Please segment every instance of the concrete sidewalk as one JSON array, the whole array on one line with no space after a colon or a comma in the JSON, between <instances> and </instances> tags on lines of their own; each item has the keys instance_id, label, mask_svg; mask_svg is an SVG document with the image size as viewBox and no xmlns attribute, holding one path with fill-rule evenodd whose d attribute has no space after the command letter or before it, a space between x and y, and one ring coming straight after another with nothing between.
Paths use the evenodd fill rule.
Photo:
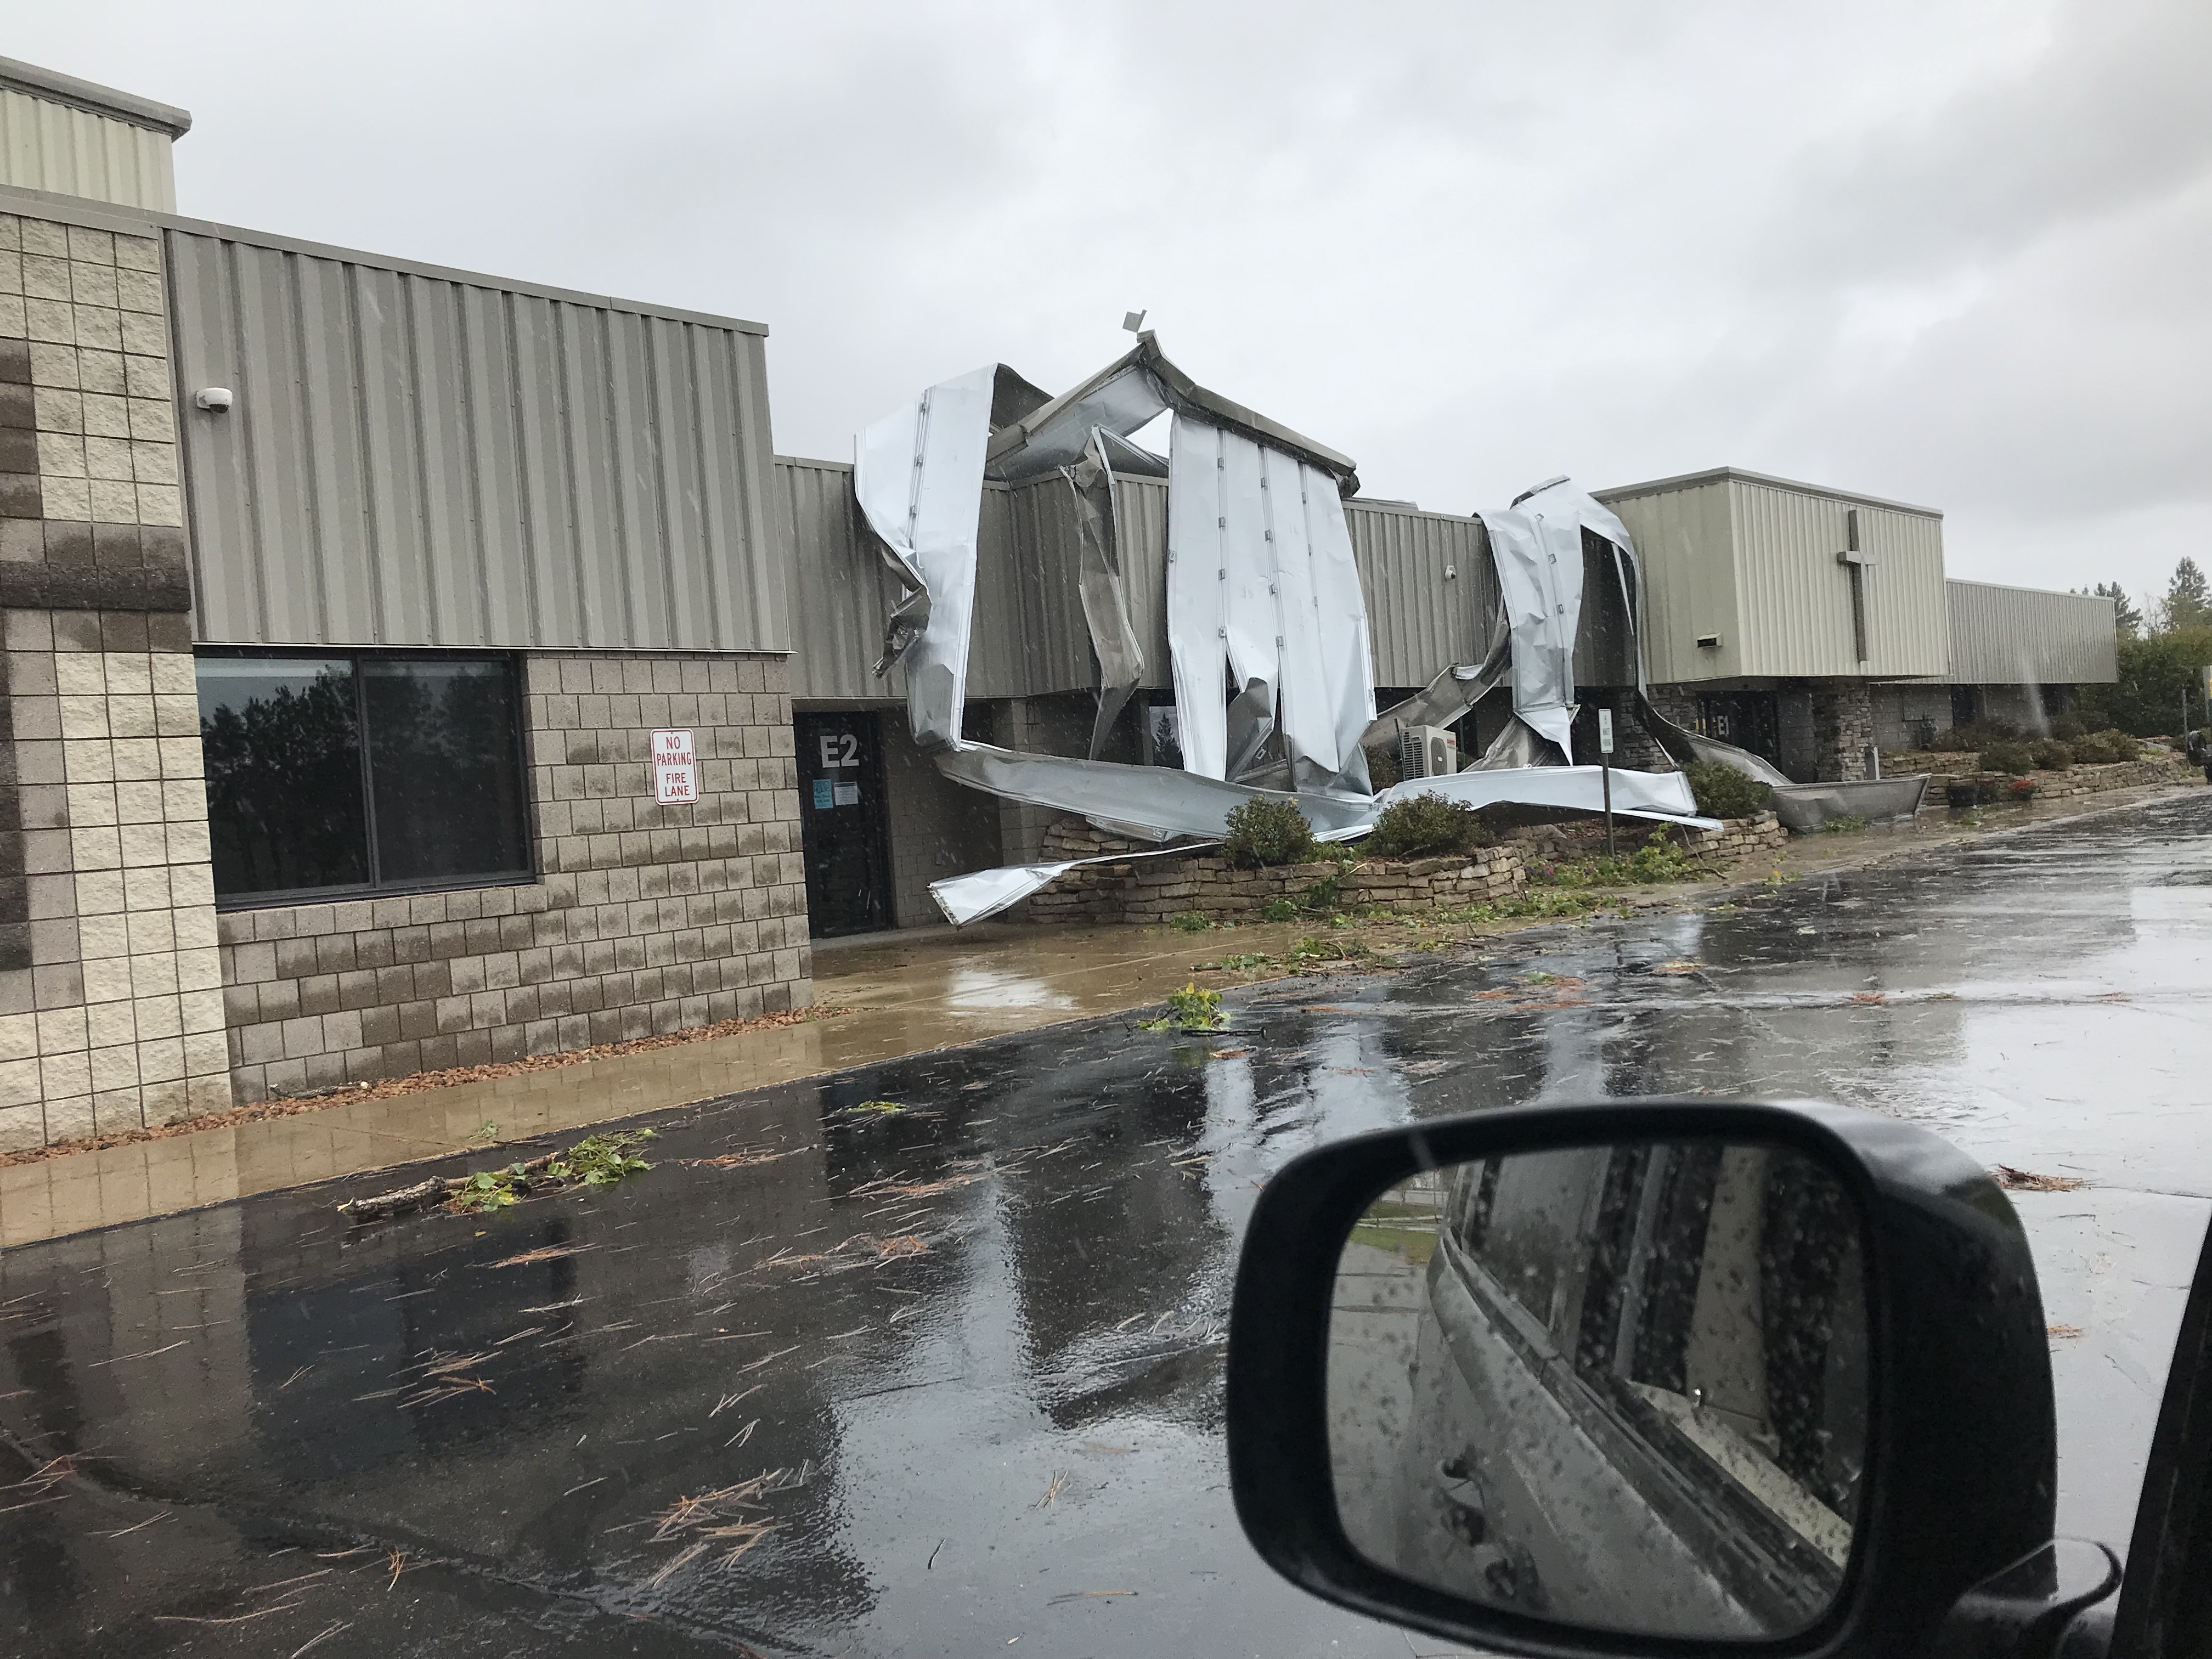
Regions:
<instances>
[{"instance_id":1,"label":"concrete sidewalk","mask_svg":"<svg viewBox=\"0 0 2212 1659\"><path fill-rule=\"evenodd\" d=\"M494 1148L693 1102L1042 1026L1155 1005L1193 977L1214 987L1245 982L1280 970L1206 974L1198 965L1231 951L1283 958L1308 934L1357 939L1311 919L1194 934L1115 927L1046 929L1007 924L908 931L816 945L817 1000L852 1011L805 1024L672 1046L561 1067L49 1158L0 1170L0 1249L420 1160ZM1991 813L1979 830L1931 812L1915 823L1795 840L1777 865L1785 879L1802 879L2008 830L2124 809L2165 792L2146 789ZM1607 891L1607 900L1686 908L1719 901L1727 881ZM1403 929L1383 930L1377 948L1405 948L1418 942ZM1516 931L1557 923L1523 921L1455 933ZM1735 882L1764 877L1771 860L1735 872Z\"/></svg>"}]
</instances>

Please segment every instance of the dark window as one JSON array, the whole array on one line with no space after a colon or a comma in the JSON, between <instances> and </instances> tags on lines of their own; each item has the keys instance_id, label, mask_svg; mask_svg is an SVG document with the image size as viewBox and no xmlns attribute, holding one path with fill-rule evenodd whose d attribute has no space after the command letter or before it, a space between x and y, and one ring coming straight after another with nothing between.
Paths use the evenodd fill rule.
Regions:
<instances>
[{"instance_id":1,"label":"dark window","mask_svg":"<svg viewBox=\"0 0 2212 1659\"><path fill-rule=\"evenodd\" d=\"M232 904L527 879L530 872L520 743L520 702L512 660L505 657L398 656L378 654L305 656L202 655L197 665L215 884L218 902Z\"/></svg>"}]
</instances>

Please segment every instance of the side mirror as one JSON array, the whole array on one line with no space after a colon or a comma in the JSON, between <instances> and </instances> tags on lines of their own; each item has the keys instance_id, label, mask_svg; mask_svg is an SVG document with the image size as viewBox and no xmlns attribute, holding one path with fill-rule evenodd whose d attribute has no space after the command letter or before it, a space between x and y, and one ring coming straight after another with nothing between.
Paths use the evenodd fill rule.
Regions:
<instances>
[{"instance_id":1,"label":"side mirror","mask_svg":"<svg viewBox=\"0 0 2212 1659\"><path fill-rule=\"evenodd\" d=\"M2057 1460L2045 1323L2026 1238L2008 1202L1978 1164L1934 1135L1889 1119L1832 1107L1697 1099L1515 1109L1367 1135L1306 1154L1281 1170L1258 1200L1240 1261L1230 1340L1226 1419L1234 1498L1249 1538L1278 1571L1324 1599L1466 1644L1535 1656L1711 1653L1717 1645L1774 1656L1889 1654L1927 1648L1969 1593L2052 1546Z\"/></svg>"}]
</instances>

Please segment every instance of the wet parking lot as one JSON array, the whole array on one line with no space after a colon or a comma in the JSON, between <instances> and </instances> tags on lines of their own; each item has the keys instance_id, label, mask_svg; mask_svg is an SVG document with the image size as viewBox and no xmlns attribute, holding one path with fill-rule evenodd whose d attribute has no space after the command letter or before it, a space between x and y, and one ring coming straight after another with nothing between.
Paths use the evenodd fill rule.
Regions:
<instances>
[{"instance_id":1,"label":"wet parking lot","mask_svg":"<svg viewBox=\"0 0 2212 1659\"><path fill-rule=\"evenodd\" d=\"M1231 997L1231 1029L1205 1039L1145 1032L1119 1017L1048 1028L660 1114L651 1174L592 1197L550 1197L484 1218L433 1214L349 1230L331 1206L393 1177L282 1193L0 1255L0 1632L22 1653L1237 1654L1405 1655L1401 1633L1310 1601L1260 1568L1235 1526L1221 1451L1218 1389L1234 1251L1258 1184L1297 1152L1364 1127L1526 1101L1665 1091L1827 1097L1923 1122L1987 1162L2086 1179L2081 1190L2017 1194L2044 1275L2061 1411L2061 1530L2123 1544L2172 1334L2212 1193L2212 1031L2199 1012L2212 986L2212 799L2200 793L1747 896L1731 908L1550 929L1390 973L1273 982Z\"/></svg>"}]
</instances>

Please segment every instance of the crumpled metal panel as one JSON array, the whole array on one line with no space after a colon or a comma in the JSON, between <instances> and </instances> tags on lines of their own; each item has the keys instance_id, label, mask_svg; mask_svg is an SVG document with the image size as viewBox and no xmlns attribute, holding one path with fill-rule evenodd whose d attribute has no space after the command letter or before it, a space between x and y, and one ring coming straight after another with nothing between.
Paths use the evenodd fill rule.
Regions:
<instances>
[{"instance_id":1,"label":"crumpled metal panel","mask_svg":"<svg viewBox=\"0 0 2212 1659\"><path fill-rule=\"evenodd\" d=\"M1145 656L1131 620L1121 569L1119 499L1113 461L1117 452L1132 460L1153 459L1103 429L1095 431L1080 462L1063 471L1075 499L1080 546L1078 587L1093 649L1099 666L1098 701L1089 751L1091 759L1098 758L1115 722L1145 672Z\"/></svg>"},{"instance_id":2,"label":"crumpled metal panel","mask_svg":"<svg viewBox=\"0 0 2212 1659\"><path fill-rule=\"evenodd\" d=\"M1126 823L1139 817L1159 832L1220 837L1228 811L1248 799L1292 798L1323 840L1342 841L1364 834L1391 803L1427 793L1474 806L1508 802L1596 812L1602 808L1604 783L1597 767L1549 766L1508 771L1466 771L1451 777L1411 780L1370 799L1302 792L1292 797L1173 771L1021 754L972 744L938 759L947 776L1018 799L1091 816L1095 803L1117 802L1106 814ZM931 894L957 927L998 913L1082 864L1123 862L1134 857L1195 854L1206 848L1188 846L1152 853L1110 854L1089 860L991 869L933 882ZM1699 828L1717 828L1716 821L1698 817L1685 776L1613 768L1610 794L1615 815Z\"/></svg>"},{"instance_id":3,"label":"crumpled metal panel","mask_svg":"<svg viewBox=\"0 0 2212 1659\"><path fill-rule=\"evenodd\" d=\"M1582 567L1580 520L1537 507L1482 512L1486 526L1513 643L1511 681L1515 714L1557 748L1562 758L1571 757L1575 695L1573 645L1580 616Z\"/></svg>"},{"instance_id":4,"label":"crumpled metal panel","mask_svg":"<svg viewBox=\"0 0 2212 1659\"><path fill-rule=\"evenodd\" d=\"M854 490L860 507L908 592L888 621L879 675L902 662L908 673L909 721L915 741L926 751L949 747L959 739L971 629L983 473L997 365L933 386L915 401L866 429L856 444Z\"/></svg>"},{"instance_id":5,"label":"crumpled metal panel","mask_svg":"<svg viewBox=\"0 0 2212 1659\"><path fill-rule=\"evenodd\" d=\"M1186 770L1210 778L1235 778L1252 763L1280 719L1284 751L1299 782L1365 788L1364 759L1358 741L1374 716L1372 670L1358 572L1335 479L1319 468L1241 434L1179 410L1174 420L1170 452L1168 621ZM1224 708L1221 679L1224 663L1231 696Z\"/></svg>"}]
</instances>

